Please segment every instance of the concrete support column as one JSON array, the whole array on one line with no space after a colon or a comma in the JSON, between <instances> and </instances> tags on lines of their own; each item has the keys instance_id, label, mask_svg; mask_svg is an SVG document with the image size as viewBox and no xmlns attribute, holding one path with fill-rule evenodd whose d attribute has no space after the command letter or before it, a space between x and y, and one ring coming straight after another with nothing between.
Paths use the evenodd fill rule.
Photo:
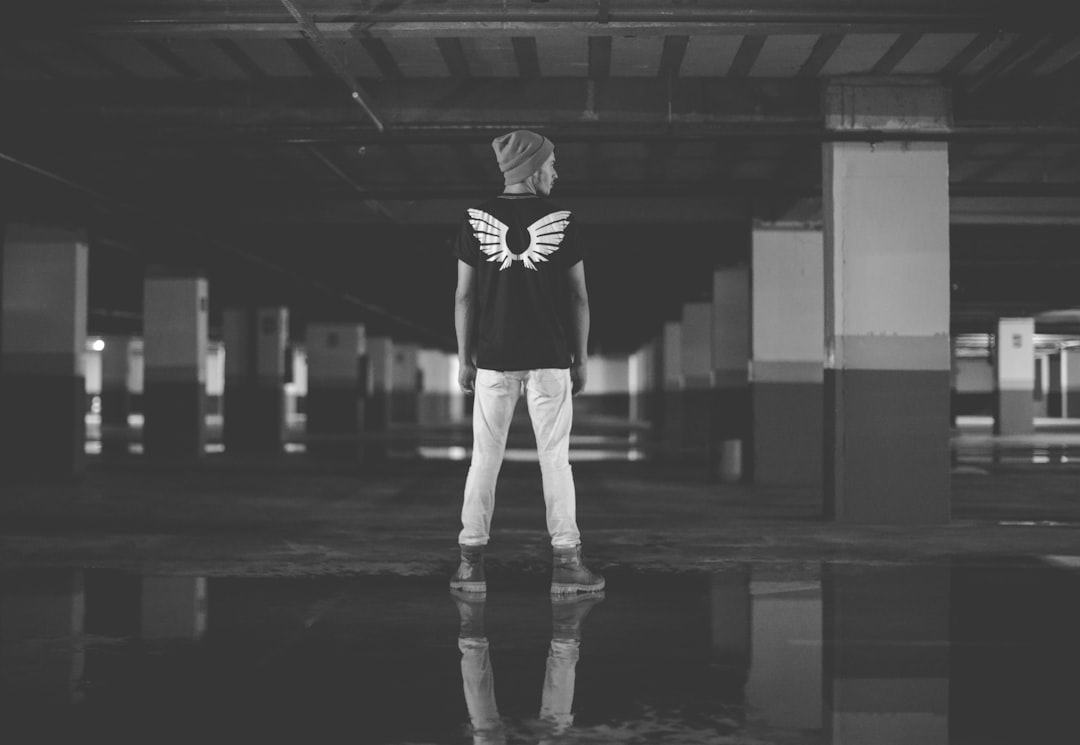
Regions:
<instances>
[{"instance_id":1,"label":"concrete support column","mask_svg":"<svg viewBox=\"0 0 1080 745\"><path fill-rule=\"evenodd\" d=\"M365 353L365 330L361 324L328 324L308 324L305 336L305 345L307 365L306 426L307 453L314 458L352 461L361 459L365 452L361 442L365 412L364 398L368 382L368 368Z\"/></svg>"},{"instance_id":2,"label":"concrete support column","mask_svg":"<svg viewBox=\"0 0 1080 745\"><path fill-rule=\"evenodd\" d=\"M587 364L587 385L585 393L577 399L574 405L575 417L598 416L604 418L612 418L625 419L629 417L630 397L629 379L630 357L621 356L599 355L595 354L589 357Z\"/></svg>"},{"instance_id":3,"label":"concrete support column","mask_svg":"<svg viewBox=\"0 0 1080 745\"><path fill-rule=\"evenodd\" d=\"M453 368L454 355L439 350L421 349L416 357L421 380L421 391L419 397L418 421L421 426L438 426L448 424L452 419L454 392L460 391Z\"/></svg>"},{"instance_id":4,"label":"concrete support column","mask_svg":"<svg viewBox=\"0 0 1080 745\"><path fill-rule=\"evenodd\" d=\"M143 440L144 454L153 457L201 458L204 454L206 435L206 373L208 342L208 282L201 277L148 276L144 285L144 413Z\"/></svg>"},{"instance_id":5,"label":"concrete support column","mask_svg":"<svg viewBox=\"0 0 1080 745\"><path fill-rule=\"evenodd\" d=\"M827 741L835 744L919 742L928 745L946 745L949 741L950 641L951 576L948 566L914 567L873 571L845 569L842 565L824 565L823 570L825 718Z\"/></svg>"},{"instance_id":6,"label":"concrete support column","mask_svg":"<svg viewBox=\"0 0 1080 745\"><path fill-rule=\"evenodd\" d=\"M390 389L390 420L406 424L417 424L419 416L419 399L421 387L420 371L418 359L419 347L414 344L397 343L393 345Z\"/></svg>"},{"instance_id":7,"label":"concrete support column","mask_svg":"<svg viewBox=\"0 0 1080 745\"><path fill-rule=\"evenodd\" d=\"M388 438L392 413L392 397L394 374L394 342L388 337L372 337L367 340L367 351L369 375L367 389L365 427L368 437L367 455L371 458L385 458L388 453Z\"/></svg>"},{"instance_id":8,"label":"concrete support column","mask_svg":"<svg viewBox=\"0 0 1080 745\"><path fill-rule=\"evenodd\" d=\"M709 302L696 302L683 305L681 343L682 396L683 422L682 445L687 455L693 458L707 457L710 453L711 431L713 416L713 362L712 358L713 318L713 305Z\"/></svg>"},{"instance_id":9,"label":"concrete support column","mask_svg":"<svg viewBox=\"0 0 1080 745\"><path fill-rule=\"evenodd\" d=\"M950 515L950 321L948 154L944 141L875 142L830 142L823 145L826 316L825 487L827 515L840 521L894 523L948 522ZM832 130L888 129L944 133L950 124L946 90L929 84L872 85L854 81L829 84L825 98L827 124Z\"/></svg>"},{"instance_id":10,"label":"concrete support column","mask_svg":"<svg viewBox=\"0 0 1080 745\"><path fill-rule=\"evenodd\" d=\"M224 409L224 445L227 453L238 454L250 453L276 455L283 452L285 433L285 383L288 345L288 310L283 307L226 309L224 316L225 368Z\"/></svg>"},{"instance_id":11,"label":"concrete support column","mask_svg":"<svg viewBox=\"0 0 1080 745\"><path fill-rule=\"evenodd\" d=\"M754 482L763 485L818 485L822 483L824 392L824 278L823 233L817 229L769 227L753 230L752 302L753 324L752 358Z\"/></svg>"},{"instance_id":12,"label":"concrete support column","mask_svg":"<svg viewBox=\"0 0 1080 745\"><path fill-rule=\"evenodd\" d=\"M713 276L713 285L711 349L713 384L710 448L719 459L720 473L725 481L753 479L753 435L752 398L750 382L751 338L751 303L750 268L745 265L716 269Z\"/></svg>"},{"instance_id":13,"label":"concrete support column","mask_svg":"<svg viewBox=\"0 0 1080 745\"><path fill-rule=\"evenodd\" d=\"M144 641L173 639L180 640L200 640L206 632L208 621L207 579L203 577L183 576L146 576L141 579L141 620L140 639Z\"/></svg>"},{"instance_id":14,"label":"concrete support column","mask_svg":"<svg viewBox=\"0 0 1080 745\"><path fill-rule=\"evenodd\" d=\"M1067 418L1080 418L1080 347L1072 347L1063 350L1062 370L1063 390L1063 416Z\"/></svg>"},{"instance_id":15,"label":"concrete support column","mask_svg":"<svg viewBox=\"0 0 1080 745\"><path fill-rule=\"evenodd\" d=\"M655 425L664 450L681 448L684 425L684 408L682 396L683 383L682 362L682 323L677 321L665 323L661 340L660 409Z\"/></svg>"},{"instance_id":16,"label":"concrete support column","mask_svg":"<svg viewBox=\"0 0 1080 745\"><path fill-rule=\"evenodd\" d=\"M1064 355L1060 352L1047 356L1047 370L1048 374L1046 407L1048 417L1060 418L1064 416L1062 411L1063 403L1063 383Z\"/></svg>"},{"instance_id":17,"label":"concrete support column","mask_svg":"<svg viewBox=\"0 0 1080 745\"><path fill-rule=\"evenodd\" d=\"M1009 435L1030 433L1034 431L1034 389L1035 385L1034 318L1001 318L998 322L995 350L996 403L994 433Z\"/></svg>"},{"instance_id":18,"label":"concrete support column","mask_svg":"<svg viewBox=\"0 0 1080 745\"><path fill-rule=\"evenodd\" d=\"M81 475L85 457L86 389L84 367L87 315L88 244L83 232L25 225L9 225L5 231L0 270L2 277L2 317L0 325L0 477L7 479L67 479Z\"/></svg>"},{"instance_id":19,"label":"concrete support column","mask_svg":"<svg viewBox=\"0 0 1080 745\"><path fill-rule=\"evenodd\" d=\"M119 335L107 335L102 337L103 347L100 352L101 368L100 412L102 455L127 455L130 436L128 417L131 412L132 384L132 337Z\"/></svg>"},{"instance_id":20,"label":"concrete support column","mask_svg":"<svg viewBox=\"0 0 1080 745\"><path fill-rule=\"evenodd\" d=\"M710 632L711 658L713 663L726 668L742 678L743 684L748 680L752 655L753 636L752 619L752 600L750 590L750 568L741 566L711 574L710 590Z\"/></svg>"},{"instance_id":21,"label":"concrete support column","mask_svg":"<svg viewBox=\"0 0 1080 745\"><path fill-rule=\"evenodd\" d=\"M658 355L662 348L662 339L654 339L644 345L629 358L628 381L630 394L629 409L629 419L635 423L655 423L658 393L661 389L658 375L661 365Z\"/></svg>"}]
</instances>

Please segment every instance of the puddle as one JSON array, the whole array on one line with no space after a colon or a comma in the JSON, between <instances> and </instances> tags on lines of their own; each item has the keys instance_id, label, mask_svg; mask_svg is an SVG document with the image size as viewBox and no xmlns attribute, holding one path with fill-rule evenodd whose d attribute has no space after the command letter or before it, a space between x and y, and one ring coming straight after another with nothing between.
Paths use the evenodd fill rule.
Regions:
<instances>
[{"instance_id":1,"label":"puddle","mask_svg":"<svg viewBox=\"0 0 1080 745\"><path fill-rule=\"evenodd\" d=\"M6 733L45 741L277 741L395 744L440 743L917 743L921 745L1075 741L1074 712L1080 680L1080 570L1074 557L968 558L925 565L884 566L814 565L781 575L772 564L670 576L612 569L604 595L554 603L534 577L518 588L491 588L484 602L451 596L441 577L338 577L283 579L156 577L93 569L0 575L0 679Z\"/></svg>"}]
</instances>

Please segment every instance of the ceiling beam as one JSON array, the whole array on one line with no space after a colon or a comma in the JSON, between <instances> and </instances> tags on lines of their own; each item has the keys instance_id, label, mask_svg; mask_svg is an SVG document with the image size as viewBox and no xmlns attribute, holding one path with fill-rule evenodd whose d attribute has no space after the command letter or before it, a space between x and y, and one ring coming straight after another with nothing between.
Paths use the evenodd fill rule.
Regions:
<instances>
[{"instance_id":1,"label":"ceiling beam","mask_svg":"<svg viewBox=\"0 0 1080 745\"><path fill-rule=\"evenodd\" d=\"M212 43L251 80L266 80L268 76L267 72L257 65L254 61L239 45L236 41L229 39L215 39Z\"/></svg>"},{"instance_id":2,"label":"ceiling beam","mask_svg":"<svg viewBox=\"0 0 1080 745\"><path fill-rule=\"evenodd\" d=\"M459 79L469 79L472 75L461 40L456 37L438 37L435 41L444 62L451 77Z\"/></svg>"},{"instance_id":3,"label":"ceiling beam","mask_svg":"<svg viewBox=\"0 0 1080 745\"><path fill-rule=\"evenodd\" d=\"M816 78L845 38L843 33L825 33L820 36L808 57L797 73L798 77L805 78Z\"/></svg>"},{"instance_id":4,"label":"ceiling beam","mask_svg":"<svg viewBox=\"0 0 1080 745\"><path fill-rule=\"evenodd\" d=\"M608 36L590 36L588 40L588 75L591 80L610 78L612 49L612 38Z\"/></svg>"},{"instance_id":5,"label":"ceiling beam","mask_svg":"<svg viewBox=\"0 0 1080 745\"><path fill-rule=\"evenodd\" d=\"M512 44L519 77L528 80L541 78L541 72L537 41L532 37L512 37Z\"/></svg>"},{"instance_id":6,"label":"ceiling beam","mask_svg":"<svg viewBox=\"0 0 1080 745\"><path fill-rule=\"evenodd\" d=\"M872 68L872 74L885 75L892 73L895 68L907 55L922 38L923 34L907 33L900 35Z\"/></svg>"},{"instance_id":7,"label":"ceiling beam","mask_svg":"<svg viewBox=\"0 0 1080 745\"><path fill-rule=\"evenodd\" d=\"M746 35L742 40L728 72L728 77L735 78L744 78L748 76L759 56L766 40L766 35Z\"/></svg>"},{"instance_id":8,"label":"ceiling beam","mask_svg":"<svg viewBox=\"0 0 1080 745\"><path fill-rule=\"evenodd\" d=\"M660 62L658 68L658 76L662 78L675 78L679 76L689 41L689 35L678 35L676 36L668 36L664 38Z\"/></svg>"},{"instance_id":9,"label":"ceiling beam","mask_svg":"<svg viewBox=\"0 0 1080 745\"><path fill-rule=\"evenodd\" d=\"M335 55L329 48L324 37L315 24L299 7L296 0L280 0L281 3L292 16L299 27L303 38L329 69L345 86L349 90L350 96L363 110L367 117L374 125L379 132L384 132L385 124L371 106L351 72Z\"/></svg>"},{"instance_id":10,"label":"ceiling beam","mask_svg":"<svg viewBox=\"0 0 1080 745\"><path fill-rule=\"evenodd\" d=\"M798 10L789 3L771 5L747 0L740 4L673 4L659 1L612 9L605 0L549 8L534 4L518 4L500 9L490 3L457 1L444 4L319 2L318 27L323 34L348 34L354 26L366 27L373 33L399 37L407 33L426 37L494 34L527 36L541 30L562 34L568 27L595 33L625 34L629 30L660 35L686 33L691 25L697 32L744 35L763 33L828 33L840 28L853 33L918 33L1057 31L1071 19L1069 4L1050 2L979 3L945 0L932 4L891 3L868 7L864 4L818 4ZM222 36L240 33L294 36L296 31L269 9L248 4L162 4L156 13L144 4L115 4L102 8L87 3L61 15L25 2L19 9L6 13L7 26L24 38L31 34L73 30L98 34L121 34Z\"/></svg>"}]
</instances>

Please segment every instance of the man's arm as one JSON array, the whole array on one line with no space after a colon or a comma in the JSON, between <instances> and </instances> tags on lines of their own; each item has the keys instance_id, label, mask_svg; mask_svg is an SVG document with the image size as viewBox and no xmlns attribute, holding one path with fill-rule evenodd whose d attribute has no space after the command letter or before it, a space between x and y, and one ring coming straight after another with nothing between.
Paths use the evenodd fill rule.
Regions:
<instances>
[{"instance_id":1,"label":"man's arm","mask_svg":"<svg viewBox=\"0 0 1080 745\"><path fill-rule=\"evenodd\" d=\"M455 294L455 325L458 348L459 368L459 385L465 393L473 393L476 375L473 312L474 314L474 281L475 269L463 261L459 260L457 286Z\"/></svg>"},{"instance_id":2,"label":"man's arm","mask_svg":"<svg viewBox=\"0 0 1080 745\"><path fill-rule=\"evenodd\" d=\"M577 395L584 391L586 384L587 347L590 322L589 304L585 278L584 261L579 261L569 269L569 289L571 318L572 352L571 376L573 387L573 395Z\"/></svg>"}]
</instances>

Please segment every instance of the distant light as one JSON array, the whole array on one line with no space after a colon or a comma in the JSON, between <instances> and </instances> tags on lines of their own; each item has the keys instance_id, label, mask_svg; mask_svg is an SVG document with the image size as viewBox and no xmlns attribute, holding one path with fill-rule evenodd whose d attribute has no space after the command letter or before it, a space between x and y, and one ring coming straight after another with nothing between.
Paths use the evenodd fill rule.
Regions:
<instances>
[{"instance_id":1,"label":"distant light","mask_svg":"<svg viewBox=\"0 0 1080 745\"><path fill-rule=\"evenodd\" d=\"M92 349L95 351L100 352L104 350L105 346L105 342L101 339L96 339L92 344Z\"/></svg>"}]
</instances>

